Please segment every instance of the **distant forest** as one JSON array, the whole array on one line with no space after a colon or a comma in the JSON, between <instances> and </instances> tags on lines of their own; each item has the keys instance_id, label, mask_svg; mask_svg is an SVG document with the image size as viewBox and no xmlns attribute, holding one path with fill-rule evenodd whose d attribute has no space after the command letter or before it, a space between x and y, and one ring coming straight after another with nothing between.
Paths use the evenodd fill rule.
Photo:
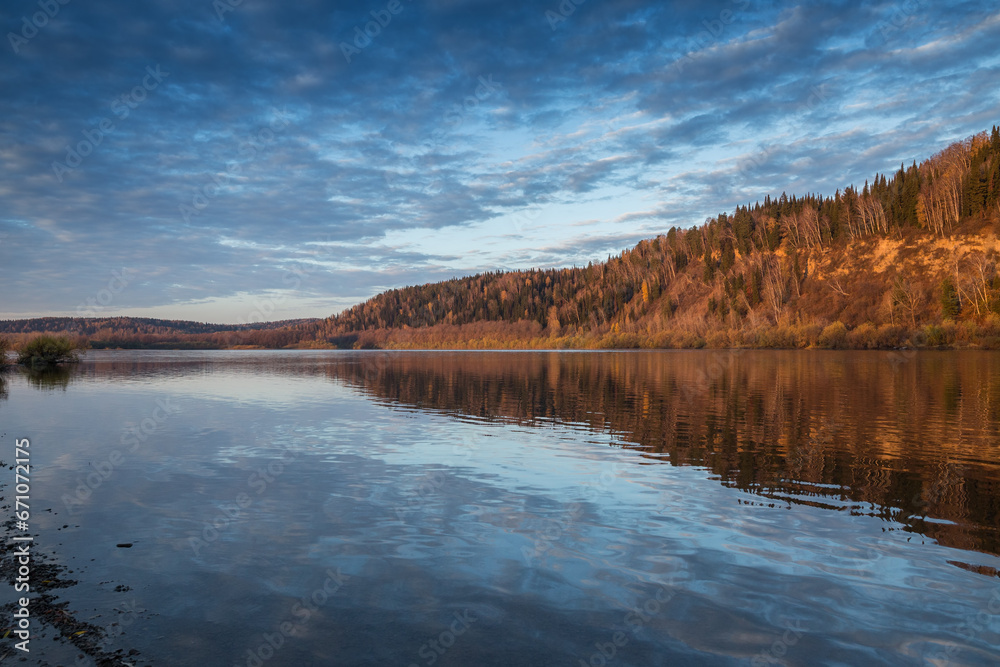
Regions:
<instances>
[{"instance_id":1,"label":"distant forest","mask_svg":"<svg viewBox=\"0 0 1000 667\"><path fill-rule=\"evenodd\" d=\"M16 341L28 340L40 334L67 335L92 348L193 348L216 349L242 345L281 348L298 342L299 338L292 327L319 322L314 319L302 319L235 325L213 324L180 320L122 317L73 318L67 317L44 317L18 320L0 320L0 334ZM253 342L245 343L243 336L253 336Z\"/></svg>"},{"instance_id":2,"label":"distant forest","mask_svg":"<svg viewBox=\"0 0 1000 667\"><path fill-rule=\"evenodd\" d=\"M328 319L233 327L124 318L90 321L63 329L88 340L95 347L121 346L423 348L807 347L870 348L965 346L1000 348L1000 146L1000 127L950 146L920 164L902 165L894 174L876 174L859 189L852 185L828 197L817 195L766 197L689 229L671 228L661 235L585 268L491 272L442 282L389 290ZM0 323L0 332L27 334L44 330L54 318Z\"/></svg>"}]
</instances>

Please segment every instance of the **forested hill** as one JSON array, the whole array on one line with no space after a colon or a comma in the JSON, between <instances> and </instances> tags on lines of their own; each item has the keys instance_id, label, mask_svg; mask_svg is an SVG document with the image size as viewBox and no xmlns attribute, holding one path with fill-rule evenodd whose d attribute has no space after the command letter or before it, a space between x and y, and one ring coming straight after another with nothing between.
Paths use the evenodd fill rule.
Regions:
<instances>
[{"instance_id":1,"label":"forested hill","mask_svg":"<svg viewBox=\"0 0 1000 667\"><path fill-rule=\"evenodd\" d=\"M38 334L68 335L91 347L129 347L134 348L153 347L176 348L180 347L213 348L240 346L282 347L296 344L300 337L297 327L315 325L319 320L303 319L228 325L179 320L127 317L100 317L82 318L60 317L43 317L27 319L0 320L0 335L22 342Z\"/></svg>"},{"instance_id":2,"label":"forested hill","mask_svg":"<svg viewBox=\"0 0 1000 667\"><path fill-rule=\"evenodd\" d=\"M996 273L1000 224L1000 129L996 128L950 146L920 164L901 165L896 173L876 174L860 188L852 185L830 196L815 195L770 197L719 215L692 229L672 229L608 260L582 268L489 273L385 292L317 325L305 325L314 339L368 347L454 345L503 346L531 339L574 346L665 345L891 346L911 342L915 334L943 337L941 343L981 342L1000 335L1000 281Z\"/></svg>"}]
</instances>

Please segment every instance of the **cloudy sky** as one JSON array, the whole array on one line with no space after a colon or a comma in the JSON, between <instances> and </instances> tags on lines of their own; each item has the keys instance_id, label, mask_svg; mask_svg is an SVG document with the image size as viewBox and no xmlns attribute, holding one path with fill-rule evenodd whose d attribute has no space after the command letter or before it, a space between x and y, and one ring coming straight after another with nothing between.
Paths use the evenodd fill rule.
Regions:
<instances>
[{"instance_id":1,"label":"cloudy sky","mask_svg":"<svg viewBox=\"0 0 1000 667\"><path fill-rule=\"evenodd\" d=\"M5 35L0 55L0 317L125 314L222 322L326 316L387 288L495 269L584 265L675 226L689 226L769 193L834 193L838 187L928 156L950 143L1000 122L1000 10L994 2L820 2L584 0L365 0L358 2L235 0L149 0L134 3L75 0L7 0L0 10Z\"/></svg>"}]
</instances>

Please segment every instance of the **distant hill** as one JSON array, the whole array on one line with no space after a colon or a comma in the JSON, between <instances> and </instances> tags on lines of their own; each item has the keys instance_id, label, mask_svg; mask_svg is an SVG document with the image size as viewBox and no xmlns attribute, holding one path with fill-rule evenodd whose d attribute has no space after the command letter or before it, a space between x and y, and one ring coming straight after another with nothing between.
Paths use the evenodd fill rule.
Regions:
<instances>
[{"instance_id":1,"label":"distant hill","mask_svg":"<svg viewBox=\"0 0 1000 667\"><path fill-rule=\"evenodd\" d=\"M237 346L282 347L299 342L297 327L315 325L320 319L300 319L244 324L214 324L181 320L123 317L89 318L45 317L39 318L12 320L0 320L0 334L12 334L16 340L39 334L67 335L85 341L94 348L111 347L135 348L148 347L175 348L179 347L220 348Z\"/></svg>"},{"instance_id":2,"label":"distant hill","mask_svg":"<svg viewBox=\"0 0 1000 667\"><path fill-rule=\"evenodd\" d=\"M215 324L181 320L168 320L149 318L117 317L95 318L43 317L38 318L11 320L0 320L0 333L67 332L90 335L105 331L123 334L200 333L212 333L230 331L279 329L306 323L319 322L319 318L287 320L246 324Z\"/></svg>"}]
</instances>

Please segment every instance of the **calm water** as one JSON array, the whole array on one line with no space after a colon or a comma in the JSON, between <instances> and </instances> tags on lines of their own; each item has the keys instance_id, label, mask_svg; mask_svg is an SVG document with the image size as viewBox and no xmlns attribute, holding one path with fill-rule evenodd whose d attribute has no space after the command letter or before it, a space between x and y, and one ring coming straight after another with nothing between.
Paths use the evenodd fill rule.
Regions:
<instances>
[{"instance_id":1,"label":"calm water","mask_svg":"<svg viewBox=\"0 0 1000 667\"><path fill-rule=\"evenodd\" d=\"M148 352L89 352L81 365L55 377L8 373L0 390L0 458L11 463L15 437L32 442L32 519L37 551L66 566L77 584L54 592L74 616L104 629L103 645L140 651L139 665L424 665L999 664L1000 653L1000 355L987 353L683 352L550 353ZM29 662L89 665L48 626L39 630ZM9 503L13 472L3 469L1 479Z\"/></svg>"}]
</instances>

